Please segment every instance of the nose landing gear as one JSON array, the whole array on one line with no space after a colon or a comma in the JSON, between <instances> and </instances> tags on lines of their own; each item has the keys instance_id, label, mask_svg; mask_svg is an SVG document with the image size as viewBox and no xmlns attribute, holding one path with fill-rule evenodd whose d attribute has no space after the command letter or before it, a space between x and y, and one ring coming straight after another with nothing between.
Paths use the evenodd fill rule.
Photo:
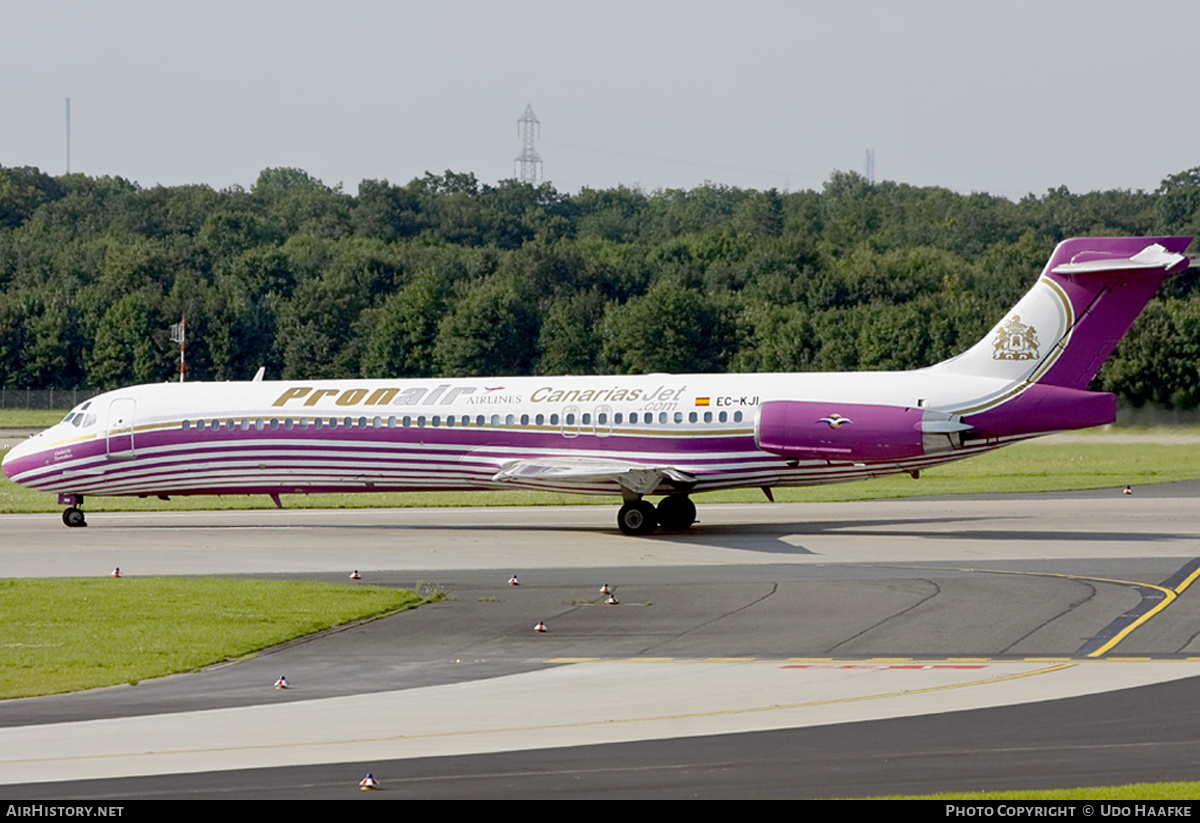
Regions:
<instances>
[{"instance_id":1,"label":"nose landing gear","mask_svg":"<svg viewBox=\"0 0 1200 823\"><path fill-rule=\"evenodd\" d=\"M71 494L60 494L58 501L60 505L66 505L69 507L63 511L62 518L64 525L74 528L77 527L86 527L87 524L84 516L84 512L79 508L83 503L83 495Z\"/></svg>"}]
</instances>

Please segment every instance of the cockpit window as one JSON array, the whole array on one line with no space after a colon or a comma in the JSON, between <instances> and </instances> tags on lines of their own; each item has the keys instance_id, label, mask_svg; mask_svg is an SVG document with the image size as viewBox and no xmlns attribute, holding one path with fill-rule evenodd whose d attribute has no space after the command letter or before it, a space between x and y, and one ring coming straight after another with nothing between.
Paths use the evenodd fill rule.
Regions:
<instances>
[{"instance_id":1,"label":"cockpit window","mask_svg":"<svg viewBox=\"0 0 1200 823\"><path fill-rule=\"evenodd\" d=\"M96 421L96 417L95 413L84 413L91 406L91 401L88 401L67 414L62 423L68 423L77 428L92 426Z\"/></svg>"}]
</instances>

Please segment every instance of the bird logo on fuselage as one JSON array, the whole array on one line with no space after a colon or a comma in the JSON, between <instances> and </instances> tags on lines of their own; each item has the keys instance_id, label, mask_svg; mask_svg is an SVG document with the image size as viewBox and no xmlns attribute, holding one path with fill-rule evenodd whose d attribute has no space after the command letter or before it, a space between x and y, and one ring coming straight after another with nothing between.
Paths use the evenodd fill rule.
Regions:
<instances>
[{"instance_id":1,"label":"bird logo on fuselage","mask_svg":"<svg viewBox=\"0 0 1200 823\"><path fill-rule=\"evenodd\" d=\"M852 424L854 421L837 413L835 413L825 417L821 418L819 422L825 423L831 428L836 429L840 428L843 424Z\"/></svg>"}]
</instances>

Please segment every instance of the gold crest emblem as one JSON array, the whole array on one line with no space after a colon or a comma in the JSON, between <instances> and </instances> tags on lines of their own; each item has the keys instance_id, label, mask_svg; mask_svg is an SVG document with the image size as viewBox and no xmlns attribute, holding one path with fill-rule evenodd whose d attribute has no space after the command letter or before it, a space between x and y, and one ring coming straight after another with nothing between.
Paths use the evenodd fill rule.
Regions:
<instances>
[{"instance_id":1,"label":"gold crest emblem","mask_svg":"<svg viewBox=\"0 0 1200 823\"><path fill-rule=\"evenodd\" d=\"M1021 323L1018 314L1014 316L999 328L993 341L993 359L1000 360L1030 360L1039 358L1039 342L1037 338L1036 331L1032 326Z\"/></svg>"}]
</instances>

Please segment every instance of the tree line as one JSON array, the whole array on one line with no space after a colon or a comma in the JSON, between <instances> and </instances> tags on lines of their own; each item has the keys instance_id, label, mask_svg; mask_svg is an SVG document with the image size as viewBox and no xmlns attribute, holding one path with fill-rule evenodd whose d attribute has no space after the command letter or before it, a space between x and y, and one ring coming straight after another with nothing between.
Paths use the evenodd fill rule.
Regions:
<instances>
[{"instance_id":1,"label":"tree line","mask_svg":"<svg viewBox=\"0 0 1200 823\"><path fill-rule=\"evenodd\" d=\"M585 189L574 195L510 180L487 186L468 173L429 174L403 185L364 179L353 196L292 168L266 169L248 191L237 186L218 191L203 185L145 188L119 177L50 176L33 167L0 167L0 384L12 388L107 388L174 377L179 353L168 327L187 317L189 380L247 380L263 365L271 378L300 378L889 369L925 366L960 352L979 339L1032 284L1056 242L1070 236L1200 233L1200 167L1166 178L1156 191L1073 193L1062 187L1018 200L868 180L855 173L835 172L819 191L746 190L709 183L689 190ZM1096 381L1130 404L1194 409L1200 402L1200 296L1194 270L1165 284Z\"/></svg>"}]
</instances>

